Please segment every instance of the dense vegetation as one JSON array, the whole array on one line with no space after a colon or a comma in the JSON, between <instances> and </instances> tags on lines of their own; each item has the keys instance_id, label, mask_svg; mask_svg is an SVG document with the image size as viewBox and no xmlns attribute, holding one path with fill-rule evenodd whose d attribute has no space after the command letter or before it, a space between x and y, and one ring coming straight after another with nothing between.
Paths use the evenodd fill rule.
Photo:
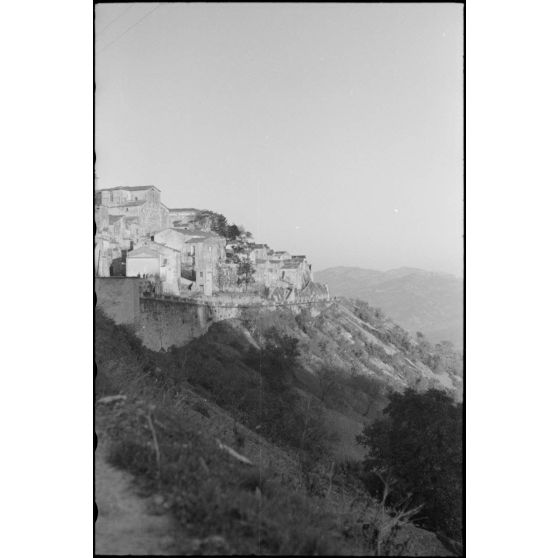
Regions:
<instances>
[{"instance_id":1,"label":"dense vegetation","mask_svg":"<svg viewBox=\"0 0 558 558\"><path fill-rule=\"evenodd\" d=\"M244 234L248 237L253 236L250 232L245 230L242 226L238 226L235 224L230 224L224 215L210 210L202 210L197 217L196 221L200 223L208 223L211 230L217 234L226 238L229 240L235 240Z\"/></svg>"},{"instance_id":2,"label":"dense vegetation","mask_svg":"<svg viewBox=\"0 0 558 558\"><path fill-rule=\"evenodd\" d=\"M170 357L180 364L174 377L177 383L186 380L191 384L205 390L218 405L230 412L241 422L250 428L256 429L267 438L278 444L309 453L315 456L322 454L331 438L322 426L320 408L310 399L304 398L294 388L296 361L298 354L298 340L281 333L273 328L265 332L261 350L248 346L237 346L238 352L227 348L226 341L232 341L233 346L240 341L226 323L217 323L208 335L195 340L186 347L171 350Z\"/></svg>"},{"instance_id":3,"label":"dense vegetation","mask_svg":"<svg viewBox=\"0 0 558 558\"><path fill-rule=\"evenodd\" d=\"M386 482L391 484L391 500L393 504L421 505L422 526L440 532L461 541L462 515L462 404L457 404L447 395L435 389L421 394L407 389L403 394L391 393L389 403L384 412L386 417L365 428L358 440L370 450L364 465L370 489L374 491L383 490Z\"/></svg>"}]
</instances>

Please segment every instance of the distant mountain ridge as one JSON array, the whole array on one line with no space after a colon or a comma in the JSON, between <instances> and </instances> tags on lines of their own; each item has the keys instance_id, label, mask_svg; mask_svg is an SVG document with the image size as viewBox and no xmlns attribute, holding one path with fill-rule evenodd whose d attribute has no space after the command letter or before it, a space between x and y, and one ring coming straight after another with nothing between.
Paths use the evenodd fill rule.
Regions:
<instances>
[{"instance_id":1,"label":"distant mountain ridge","mask_svg":"<svg viewBox=\"0 0 558 558\"><path fill-rule=\"evenodd\" d=\"M331 294L335 296L342 296L361 299L373 306L380 308L391 318L413 334L420 330L431 342L450 341L460 350L463 346L463 280L448 273L432 272L416 268L404 267L383 272L355 267L335 267L315 272L314 277L316 281L327 283Z\"/></svg>"}]
</instances>

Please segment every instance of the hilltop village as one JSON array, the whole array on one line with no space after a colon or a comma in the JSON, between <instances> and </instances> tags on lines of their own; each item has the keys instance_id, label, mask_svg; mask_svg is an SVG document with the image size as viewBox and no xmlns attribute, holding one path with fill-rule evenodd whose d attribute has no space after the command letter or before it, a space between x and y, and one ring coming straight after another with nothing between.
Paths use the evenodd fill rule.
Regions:
<instances>
[{"instance_id":1,"label":"hilltop village","mask_svg":"<svg viewBox=\"0 0 558 558\"><path fill-rule=\"evenodd\" d=\"M285 251L275 251L266 244L252 242L252 235L241 227L228 224L225 217L210 211L191 208L169 208L161 202L161 192L156 186L121 186L95 191L95 276L100 277L122 276L146 278L153 295L171 295L181 297L216 298L223 294L246 294L276 301L294 301L304 298L323 300L330 297L326 286L313 282L312 267L305 255L292 255Z\"/></svg>"}]
</instances>

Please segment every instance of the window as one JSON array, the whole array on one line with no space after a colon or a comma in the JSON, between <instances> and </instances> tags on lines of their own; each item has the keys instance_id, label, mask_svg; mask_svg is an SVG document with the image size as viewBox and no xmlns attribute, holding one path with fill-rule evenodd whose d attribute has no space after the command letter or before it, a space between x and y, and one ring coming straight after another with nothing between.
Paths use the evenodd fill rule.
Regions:
<instances>
[{"instance_id":1,"label":"window","mask_svg":"<svg viewBox=\"0 0 558 558\"><path fill-rule=\"evenodd\" d=\"M200 272L200 278L203 278L203 272Z\"/></svg>"}]
</instances>

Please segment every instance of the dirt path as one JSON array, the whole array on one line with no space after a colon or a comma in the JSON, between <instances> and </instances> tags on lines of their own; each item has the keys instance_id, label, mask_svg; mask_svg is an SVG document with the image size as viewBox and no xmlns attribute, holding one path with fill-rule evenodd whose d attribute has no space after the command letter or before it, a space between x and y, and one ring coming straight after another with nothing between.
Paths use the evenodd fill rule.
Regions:
<instances>
[{"instance_id":1,"label":"dirt path","mask_svg":"<svg viewBox=\"0 0 558 558\"><path fill-rule=\"evenodd\" d=\"M104 448L100 445L95 454L96 466L95 474L96 488L96 502L99 514L95 526L95 544L96 554L104 555L108 554L119 555L168 555L173 554L172 520L167 516L150 514L150 500L139 496L134 488L131 475L113 467L106 462Z\"/></svg>"}]
</instances>

